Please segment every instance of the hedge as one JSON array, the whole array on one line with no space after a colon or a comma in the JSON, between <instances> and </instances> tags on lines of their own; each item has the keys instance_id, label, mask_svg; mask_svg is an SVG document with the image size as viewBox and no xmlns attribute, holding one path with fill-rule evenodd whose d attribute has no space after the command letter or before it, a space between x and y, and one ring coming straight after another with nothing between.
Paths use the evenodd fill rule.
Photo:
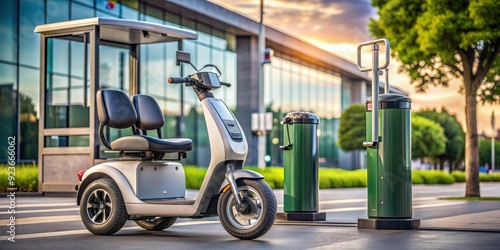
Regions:
<instances>
[{"instance_id":1,"label":"hedge","mask_svg":"<svg viewBox=\"0 0 500 250\"><path fill-rule=\"evenodd\" d=\"M18 188L17 192L38 192L38 166L34 164L31 165L16 165L15 170L9 169L10 165L0 165L0 193L6 193L8 188ZM9 180L9 176L16 178L13 180L14 186L11 186Z\"/></svg>"},{"instance_id":2,"label":"hedge","mask_svg":"<svg viewBox=\"0 0 500 250\"><path fill-rule=\"evenodd\" d=\"M366 169L354 170L348 170L333 168L320 168L318 175L319 189L338 188L367 187L367 173ZM412 184L451 184L457 182L465 182L465 172L454 171L450 174L442 171L424 170L414 170L412 173ZM30 165L16 165L15 183L19 192L38 192L38 168L36 164ZM247 169L255 171L262 174L271 188L278 189L283 188L284 178L284 169L281 167L270 167L263 169L255 167L244 167ZM195 166L184 166L186 177L186 189L198 189L201 187L207 168L199 168ZM8 165L0 165L0 193L5 193L9 187L8 176ZM500 182L500 173L496 173L490 174L480 173L480 182Z\"/></svg>"}]
</instances>

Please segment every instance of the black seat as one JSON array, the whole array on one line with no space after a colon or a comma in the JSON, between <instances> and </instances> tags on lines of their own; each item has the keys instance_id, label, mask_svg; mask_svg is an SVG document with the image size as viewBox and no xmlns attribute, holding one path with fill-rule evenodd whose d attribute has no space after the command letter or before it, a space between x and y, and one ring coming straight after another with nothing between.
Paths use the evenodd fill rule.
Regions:
<instances>
[{"instance_id":1,"label":"black seat","mask_svg":"<svg viewBox=\"0 0 500 250\"><path fill-rule=\"evenodd\" d=\"M150 136L144 135L135 135L133 136L129 136L123 137L113 141L111 145L112 150L123 151L151 151L165 153L181 152L192 151L192 143L191 139L161 139Z\"/></svg>"},{"instance_id":2,"label":"black seat","mask_svg":"<svg viewBox=\"0 0 500 250\"><path fill-rule=\"evenodd\" d=\"M191 139L181 138L176 138L162 139L162 133L161 129L164 125L164 121L163 114L158 104L154 98L148 95L142 94L136 94L131 97L132 104L135 108L137 115L137 121L135 125L137 129L141 130L144 138L147 138L148 142L151 147L158 147L157 143L161 141L167 141L171 144L175 144L176 149L184 149L182 150L177 150L171 151L165 150L162 152L175 152L182 151L184 152L192 150L192 143ZM155 138L147 135L147 130L156 130L159 138Z\"/></svg>"},{"instance_id":3,"label":"black seat","mask_svg":"<svg viewBox=\"0 0 500 250\"><path fill-rule=\"evenodd\" d=\"M107 89L97 91L97 108L100 124L99 135L104 145L111 150L124 152L131 151L166 153L179 152L184 152L192 150L192 141L189 139L162 139L144 135L135 135L122 137L110 143L106 140L102 129L106 126L113 128L127 128L132 127L134 134L137 134L136 123L139 128L144 130L153 129L159 129L164 125L163 117L156 101L148 96L153 102L146 97L147 101L141 101L143 97L138 97L138 106L134 107L126 94L120 91ZM136 111L136 107L141 112L139 116Z\"/></svg>"}]
</instances>

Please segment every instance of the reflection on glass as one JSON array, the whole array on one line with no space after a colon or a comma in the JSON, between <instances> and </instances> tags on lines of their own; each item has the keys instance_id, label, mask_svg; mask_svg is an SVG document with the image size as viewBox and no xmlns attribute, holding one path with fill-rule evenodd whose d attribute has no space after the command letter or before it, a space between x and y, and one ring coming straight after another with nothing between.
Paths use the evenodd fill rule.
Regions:
<instances>
[{"instance_id":1,"label":"reflection on glass","mask_svg":"<svg viewBox=\"0 0 500 250\"><path fill-rule=\"evenodd\" d=\"M59 136L55 135L57 136L45 136L44 146L47 147L88 147L89 145L89 136L87 135L83 135L63 136Z\"/></svg>"},{"instance_id":2,"label":"reflection on glass","mask_svg":"<svg viewBox=\"0 0 500 250\"><path fill-rule=\"evenodd\" d=\"M336 164L338 160L338 147L335 141L337 137L336 134L338 119L340 115L341 104L342 100L341 95L341 78L337 75L300 64L287 59L274 57L269 70L265 68L264 77L265 91L271 92L269 94L265 93L265 99L267 109L272 101L272 107L267 110L273 112L276 121L274 125L273 130L268 137L268 152L271 156L271 164L281 164L282 152L273 149L273 145L280 143L282 139L282 127L278 122L284 117L287 112L296 111L311 111L320 117L320 157L324 159L328 164Z\"/></svg>"},{"instance_id":3,"label":"reflection on glass","mask_svg":"<svg viewBox=\"0 0 500 250\"><path fill-rule=\"evenodd\" d=\"M2 33L2 39L0 39L0 49L3 53L0 53L0 60L3 60L11 62L15 62L16 60L17 46L16 42L17 42L17 5L16 1L3 1L0 10L0 22L3 30Z\"/></svg>"},{"instance_id":4,"label":"reflection on glass","mask_svg":"<svg viewBox=\"0 0 500 250\"><path fill-rule=\"evenodd\" d=\"M94 16L94 10L91 8L85 7L81 5L76 3L72 3L71 8L71 19L74 20L88 18L90 18Z\"/></svg>"},{"instance_id":5,"label":"reflection on glass","mask_svg":"<svg viewBox=\"0 0 500 250\"><path fill-rule=\"evenodd\" d=\"M44 5L43 1L39 1L21 0L19 3L20 16L19 23L19 60L20 64L28 65L30 66L39 67L40 61L39 53L40 53L39 33L34 33L35 26L44 23ZM2 1L2 8L6 8L4 7L6 1ZM2 49L2 54L8 52ZM1 20L2 26L4 26L4 22ZM12 3L16 1L8 1Z\"/></svg>"},{"instance_id":6,"label":"reflection on glass","mask_svg":"<svg viewBox=\"0 0 500 250\"><path fill-rule=\"evenodd\" d=\"M162 9L160 9L154 6L147 4L146 7L146 19L144 20L158 23L163 23L163 13Z\"/></svg>"},{"instance_id":7,"label":"reflection on glass","mask_svg":"<svg viewBox=\"0 0 500 250\"><path fill-rule=\"evenodd\" d=\"M237 77L237 56L235 52L225 51L225 69L221 69L225 77L224 80L232 84L231 88L225 88L225 97L224 101L230 109L235 110L237 104L236 99L238 86Z\"/></svg>"},{"instance_id":8,"label":"reflection on glass","mask_svg":"<svg viewBox=\"0 0 500 250\"><path fill-rule=\"evenodd\" d=\"M216 93L232 109L236 109L237 73L236 35L193 20L161 9L143 1L132 0L109 1L105 0L20 0L16 1L3 1L0 10L0 22L5 31L0 42L0 61L14 63L16 67L0 63L0 104L4 112L0 111L0 117L3 121L0 130L1 137L16 133L19 125L20 137L23 141L20 145L20 158L25 159L37 159L37 124L39 120L39 92L44 91L46 99L45 128L89 127L90 69L88 64L84 65L85 59L83 43L55 38L48 38L46 89L39 90L39 71L40 63L39 34L33 32L35 25L93 17L118 17L135 20L143 20L177 26L199 31L200 37L197 41L183 41L184 51L189 51L196 67L208 63L216 64L223 73L222 80L231 83L232 87L219 89ZM177 41L166 44L150 46L148 54L141 46L141 91L151 94L158 100L165 117L164 135L171 137L179 136L179 117L182 109L186 116L185 136L191 136L197 140L199 145L195 150L198 156L202 157L210 153L203 145L208 145L208 138L198 99L191 89L184 88L184 103L180 102L182 85L168 85L165 80L170 76L184 76L194 71L188 66L179 67L175 65L175 53L179 47ZM118 89L128 93L129 85L129 53L127 49L114 48L100 45L100 87ZM55 138L45 138L45 143L50 146L69 146L88 145L88 138L62 136ZM130 130L108 130L110 137L117 138L123 135L132 134ZM84 76L84 67L87 67L88 76ZM0 160L5 158L1 151ZM18 106L20 111L15 111Z\"/></svg>"},{"instance_id":9,"label":"reflection on glass","mask_svg":"<svg viewBox=\"0 0 500 250\"><path fill-rule=\"evenodd\" d=\"M79 2L89 6L92 7L94 6L94 0L73 0L73 2ZM105 1L103 0L98 0L101 1Z\"/></svg>"},{"instance_id":10,"label":"reflection on glass","mask_svg":"<svg viewBox=\"0 0 500 250\"><path fill-rule=\"evenodd\" d=\"M137 5L137 7L129 7L132 6L136 6L132 4L130 5L126 5L130 2L133 2L130 0L122 0L123 5L122 7L121 18L129 19L134 20L138 20L139 14L138 10L137 12L138 4ZM135 3L137 3L137 1L138 0L135 0Z\"/></svg>"},{"instance_id":11,"label":"reflection on glass","mask_svg":"<svg viewBox=\"0 0 500 250\"><path fill-rule=\"evenodd\" d=\"M100 45L100 60L99 65L100 77L100 88L107 88L118 89L128 93L129 75L129 53L130 53L128 49L119 48Z\"/></svg>"},{"instance_id":12,"label":"reflection on glass","mask_svg":"<svg viewBox=\"0 0 500 250\"><path fill-rule=\"evenodd\" d=\"M20 113L19 121L20 123L20 141L23 142L19 144L20 152L20 158L26 160L38 160L38 134L39 112L39 77L40 75L39 70L36 70L20 67L19 78L20 93L19 97Z\"/></svg>"},{"instance_id":13,"label":"reflection on glass","mask_svg":"<svg viewBox=\"0 0 500 250\"><path fill-rule=\"evenodd\" d=\"M84 84L83 68L85 59L83 43L80 42L64 40L56 38L50 38L48 41L47 64L47 81L45 93L46 103L46 107L45 128L89 127L88 88L88 84Z\"/></svg>"},{"instance_id":14,"label":"reflection on glass","mask_svg":"<svg viewBox=\"0 0 500 250\"><path fill-rule=\"evenodd\" d=\"M119 16L120 12L121 5L118 1L100 0L96 0L96 9L98 9L98 10L114 16Z\"/></svg>"},{"instance_id":15,"label":"reflection on glass","mask_svg":"<svg viewBox=\"0 0 500 250\"><path fill-rule=\"evenodd\" d=\"M60 22L69 20L69 1L67 0L47 0L46 5L47 6L46 11L46 17L47 23L49 23Z\"/></svg>"},{"instance_id":16,"label":"reflection on glass","mask_svg":"<svg viewBox=\"0 0 500 250\"><path fill-rule=\"evenodd\" d=\"M53 38L49 38L47 44L48 42L47 61L47 66L49 74L51 73L68 74L69 46L69 41L61 39Z\"/></svg>"},{"instance_id":17,"label":"reflection on glass","mask_svg":"<svg viewBox=\"0 0 500 250\"><path fill-rule=\"evenodd\" d=\"M15 137L17 133L16 128L17 119L16 112L16 98L17 94L16 85L16 68L13 66L0 63L0 118L2 122L0 122L0 147L6 150L1 150L0 151L0 159L7 159L8 150L5 149L9 148L8 137ZM20 145L17 142L16 145Z\"/></svg>"}]
</instances>

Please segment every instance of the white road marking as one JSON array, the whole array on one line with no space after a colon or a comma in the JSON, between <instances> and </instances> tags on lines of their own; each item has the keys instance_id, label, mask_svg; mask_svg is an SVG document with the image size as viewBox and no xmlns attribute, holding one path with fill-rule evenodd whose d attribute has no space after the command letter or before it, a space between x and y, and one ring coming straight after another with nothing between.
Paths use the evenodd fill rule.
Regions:
<instances>
[{"instance_id":1,"label":"white road marking","mask_svg":"<svg viewBox=\"0 0 500 250\"><path fill-rule=\"evenodd\" d=\"M461 202L455 202L441 203L443 202L432 204L426 204L413 206L413 209L426 208L432 207L449 206L465 204L467 202L463 201L459 201ZM365 206L361 207L350 207L340 208L330 209L320 210L320 212L339 212L354 211L365 210L368 208Z\"/></svg>"},{"instance_id":2,"label":"white road marking","mask_svg":"<svg viewBox=\"0 0 500 250\"><path fill-rule=\"evenodd\" d=\"M17 210L17 208L16 206L15 214L32 213L39 213L52 212L56 212L73 211L78 211L79 209L78 207L74 208L55 209L51 209L35 210ZM8 214L8 212L0 212L0 216L2 214Z\"/></svg>"},{"instance_id":3,"label":"white road marking","mask_svg":"<svg viewBox=\"0 0 500 250\"><path fill-rule=\"evenodd\" d=\"M15 223L16 221L16 225L38 224L43 223L51 223L62 222L77 221L81 220L80 216L78 215L69 215L65 216L48 216L40 217L20 218L16 218ZM0 220L0 225L4 225L10 222L10 220Z\"/></svg>"},{"instance_id":4,"label":"white road marking","mask_svg":"<svg viewBox=\"0 0 500 250\"><path fill-rule=\"evenodd\" d=\"M413 208L424 208L435 207L446 206L459 205L467 203L466 201L458 201L460 202L455 202L441 203L429 204L425 204L421 205L413 206Z\"/></svg>"},{"instance_id":5,"label":"white road marking","mask_svg":"<svg viewBox=\"0 0 500 250\"><path fill-rule=\"evenodd\" d=\"M340 208L330 209L320 210L320 212L339 212L352 211L365 210L368 208L365 206L361 207L350 207Z\"/></svg>"},{"instance_id":6,"label":"white road marking","mask_svg":"<svg viewBox=\"0 0 500 250\"><path fill-rule=\"evenodd\" d=\"M335 204L352 203L356 203L365 202L368 200L364 199L344 199L340 200L324 200L319 202L320 205ZM413 201L419 201L432 200L436 200L439 198L437 197L420 197L416 198L413 198ZM283 207L283 204L279 204L278 207Z\"/></svg>"},{"instance_id":7,"label":"white road marking","mask_svg":"<svg viewBox=\"0 0 500 250\"><path fill-rule=\"evenodd\" d=\"M53 212L74 211L78 211L79 207L76 206L76 203L53 203L49 204L28 204L16 205L16 214L27 213L36 213ZM327 200L319 201L319 205L338 204L351 203L355 203L366 202L366 199L353 199L331 200ZM17 208L23 208L54 207L61 207L64 206L75 206L72 208L64 208L52 209L30 210L21 211ZM420 197L412 199L415 201L420 200L436 200L438 197ZM9 207L6 205L0 205L0 209L6 209ZM283 208L283 204L278 204L278 208ZM8 212L0 212L0 215L4 214L8 214Z\"/></svg>"},{"instance_id":8,"label":"white road marking","mask_svg":"<svg viewBox=\"0 0 500 250\"><path fill-rule=\"evenodd\" d=\"M40 233L26 234L16 235L16 240L23 239L41 238L48 237L66 236L71 235L86 235L84 234L92 235L89 231L85 229L79 230L72 230L64 231L48 232ZM184 226L199 225L212 224L216 224L221 223L218 221L191 221L185 222L175 223L172 227ZM142 228L138 226L131 226L129 227L124 227L119 231L126 230L142 230ZM0 240L7 240L9 236L0 237Z\"/></svg>"},{"instance_id":9,"label":"white road marking","mask_svg":"<svg viewBox=\"0 0 500 250\"><path fill-rule=\"evenodd\" d=\"M71 206L77 206L75 201L71 203L57 203L39 204L16 204L15 208L17 209L19 208L38 207L52 207ZM0 209L5 209L9 208L9 205L0 205Z\"/></svg>"}]
</instances>

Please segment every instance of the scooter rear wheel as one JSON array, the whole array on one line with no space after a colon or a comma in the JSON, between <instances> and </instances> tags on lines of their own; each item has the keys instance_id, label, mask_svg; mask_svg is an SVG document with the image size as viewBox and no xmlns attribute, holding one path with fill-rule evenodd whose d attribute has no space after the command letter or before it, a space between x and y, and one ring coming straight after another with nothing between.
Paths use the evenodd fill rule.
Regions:
<instances>
[{"instance_id":1,"label":"scooter rear wheel","mask_svg":"<svg viewBox=\"0 0 500 250\"><path fill-rule=\"evenodd\" d=\"M173 225L178 217L154 217L156 218L149 219L137 220L135 221L137 225L138 225L144 229L151 231L161 231Z\"/></svg>"},{"instance_id":2,"label":"scooter rear wheel","mask_svg":"<svg viewBox=\"0 0 500 250\"><path fill-rule=\"evenodd\" d=\"M237 238L249 240L257 238L265 234L271 228L275 221L277 209L277 204L275 196L271 188L262 180L237 180L238 190L243 206L238 206L237 201L231 188L220 195L218 203L218 214L222 225L228 233Z\"/></svg>"},{"instance_id":3,"label":"scooter rear wheel","mask_svg":"<svg viewBox=\"0 0 500 250\"><path fill-rule=\"evenodd\" d=\"M112 235L121 229L129 217L127 213L124 201L120 191L116 183L109 179L101 178L103 179L98 179L89 184L83 193L80 203L80 215L83 223L90 232L97 235Z\"/></svg>"}]
</instances>

